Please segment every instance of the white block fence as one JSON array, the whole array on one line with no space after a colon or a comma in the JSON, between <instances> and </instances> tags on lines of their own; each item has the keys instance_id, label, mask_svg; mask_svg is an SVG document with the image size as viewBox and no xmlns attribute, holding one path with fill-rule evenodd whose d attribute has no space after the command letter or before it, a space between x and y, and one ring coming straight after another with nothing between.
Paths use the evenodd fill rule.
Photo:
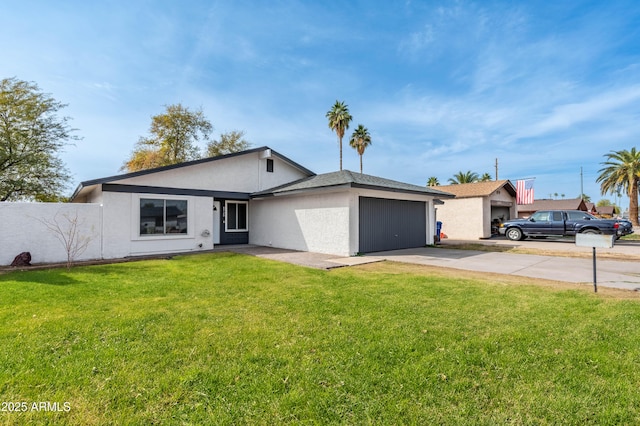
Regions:
<instances>
[{"instance_id":1,"label":"white block fence","mask_svg":"<svg viewBox=\"0 0 640 426\"><path fill-rule=\"evenodd\" d=\"M43 203L18 203L0 202L0 265L9 265L20 252L30 252L32 257L32 264L66 262L67 258L67 250L59 239L63 233L68 237L70 227L74 221L77 226L77 237L88 239L88 244L85 251L77 256L75 260L86 260L99 259L101 255L102 238L101 234L102 208L100 204ZM61 232L54 232L50 227L59 227Z\"/></svg>"}]
</instances>

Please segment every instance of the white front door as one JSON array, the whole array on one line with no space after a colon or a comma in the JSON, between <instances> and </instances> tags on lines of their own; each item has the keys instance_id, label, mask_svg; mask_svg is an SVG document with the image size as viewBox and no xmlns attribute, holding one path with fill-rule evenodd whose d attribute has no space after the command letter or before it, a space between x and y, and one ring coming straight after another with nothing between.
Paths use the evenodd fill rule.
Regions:
<instances>
[{"instance_id":1,"label":"white front door","mask_svg":"<svg viewBox=\"0 0 640 426\"><path fill-rule=\"evenodd\" d=\"M213 204L213 232L213 241L214 245L216 244L220 244L220 234L221 212L221 201L214 201Z\"/></svg>"}]
</instances>

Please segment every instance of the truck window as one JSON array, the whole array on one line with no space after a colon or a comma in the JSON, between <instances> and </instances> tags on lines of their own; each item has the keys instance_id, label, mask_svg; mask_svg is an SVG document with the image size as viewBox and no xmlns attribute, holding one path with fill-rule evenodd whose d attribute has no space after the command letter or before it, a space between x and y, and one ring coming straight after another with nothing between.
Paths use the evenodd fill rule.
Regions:
<instances>
[{"instance_id":1,"label":"truck window","mask_svg":"<svg viewBox=\"0 0 640 426\"><path fill-rule=\"evenodd\" d=\"M577 220L592 219L593 217L587 213L579 211L569 211L567 212L569 220Z\"/></svg>"},{"instance_id":2,"label":"truck window","mask_svg":"<svg viewBox=\"0 0 640 426\"><path fill-rule=\"evenodd\" d=\"M535 221L538 222L550 221L550 216L549 211L539 211L535 213L530 217Z\"/></svg>"},{"instance_id":3,"label":"truck window","mask_svg":"<svg viewBox=\"0 0 640 426\"><path fill-rule=\"evenodd\" d=\"M553 213L552 211L553 217L553 221L561 221L565 220L563 218L562 212L558 211L554 211Z\"/></svg>"}]
</instances>

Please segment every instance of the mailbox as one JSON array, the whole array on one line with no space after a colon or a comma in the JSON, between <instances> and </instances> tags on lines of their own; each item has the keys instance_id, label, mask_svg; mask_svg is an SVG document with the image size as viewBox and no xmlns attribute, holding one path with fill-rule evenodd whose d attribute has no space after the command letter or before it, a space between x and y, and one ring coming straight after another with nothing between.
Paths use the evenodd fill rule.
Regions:
<instances>
[{"instance_id":1,"label":"mailbox","mask_svg":"<svg viewBox=\"0 0 640 426\"><path fill-rule=\"evenodd\" d=\"M589 233L585 234L579 233L581 234L576 234L576 238L575 242L576 246L587 247L591 247L593 254L593 274L594 292L597 292L596 260L596 248L613 248L616 235L609 235L591 234Z\"/></svg>"},{"instance_id":2,"label":"mailbox","mask_svg":"<svg viewBox=\"0 0 640 426\"><path fill-rule=\"evenodd\" d=\"M575 242L576 246L586 247L601 248L613 248L615 239L615 235L586 234L580 233L576 234L576 238Z\"/></svg>"}]
</instances>

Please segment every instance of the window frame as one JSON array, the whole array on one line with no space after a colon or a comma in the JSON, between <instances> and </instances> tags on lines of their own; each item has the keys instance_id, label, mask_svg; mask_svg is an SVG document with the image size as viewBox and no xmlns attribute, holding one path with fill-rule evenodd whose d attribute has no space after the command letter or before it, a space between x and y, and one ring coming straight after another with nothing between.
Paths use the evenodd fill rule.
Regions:
<instances>
[{"instance_id":1,"label":"window frame","mask_svg":"<svg viewBox=\"0 0 640 426\"><path fill-rule=\"evenodd\" d=\"M248 201L230 200L226 200L224 206L224 224L225 232L249 232L249 210ZM245 228L238 228L239 219L238 212L239 212L238 205L245 205ZM229 225L229 206L232 204L236 206L235 211L235 220L236 228L230 228Z\"/></svg>"},{"instance_id":2,"label":"window frame","mask_svg":"<svg viewBox=\"0 0 640 426\"><path fill-rule=\"evenodd\" d=\"M266 162L266 172L271 173L275 172L274 171L274 160L272 159L267 159Z\"/></svg>"},{"instance_id":3,"label":"window frame","mask_svg":"<svg viewBox=\"0 0 640 426\"><path fill-rule=\"evenodd\" d=\"M133 227L132 232L132 238L135 240L170 239L193 238L193 217L194 213L192 200L188 197L175 197L156 194L136 194L132 206L134 217L137 219L132 222ZM162 201L163 205L163 233L150 233L146 234L141 232L142 220L142 200ZM167 233L167 203L173 201L181 201L186 203L186 232Z\"/></svg>"}]
</instances>

